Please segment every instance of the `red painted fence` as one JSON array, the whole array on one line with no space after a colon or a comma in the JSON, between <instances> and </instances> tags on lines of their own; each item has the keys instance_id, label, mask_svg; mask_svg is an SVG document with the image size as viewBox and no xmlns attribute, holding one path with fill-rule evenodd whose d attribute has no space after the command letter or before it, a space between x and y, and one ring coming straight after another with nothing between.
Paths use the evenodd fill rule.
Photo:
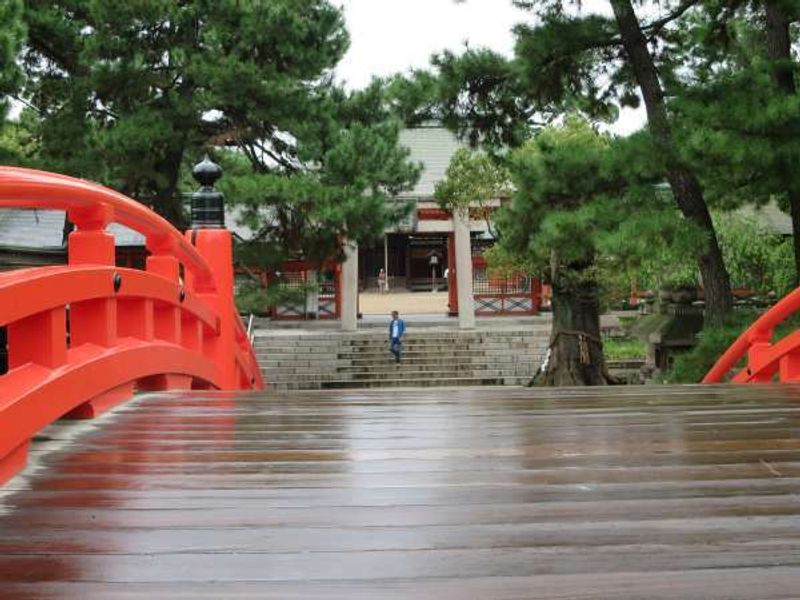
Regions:
<instances>
[{"instance_id":1,"label":"red painted fence","mask_svg":"<svg viewBox=\"0 0 800 600\"><path fill-rule=\"evenodd\" d=\"M68 238L68 265L18 270L0 274L0 327L7 327L9 371L0 377L0 483L24 467L30 438L49 423L65 415L80 418L91 418L109 407L131 397L136 390L201 389L234 390L261 389L263 384L256 359L233 302L232 236L226 230L194 230L183 235L162 218L134 200L94 183L55 174L0 166L0 206L64 210L77 229ZM145 271L116 267L114 237L104 230L109 223L119 223L145 235L148 254Z\"/></svg>"},{"instance_id":2,"label":"red painted fence","mask_svg":"<svg viewBox=\"0 0 800 600\"><path fill-rule=\"evenodd\" d=\"M772 342L774 328L800 309L800 287L783 298L746 330L722 356L703 379L703 383L719 383L744 359L745 363L733 376L732 381L736 383L748 383L769 382L777 378L782 383L800 383L800 330L795 331L775 343Z\"/></svg>"}]
</instances>

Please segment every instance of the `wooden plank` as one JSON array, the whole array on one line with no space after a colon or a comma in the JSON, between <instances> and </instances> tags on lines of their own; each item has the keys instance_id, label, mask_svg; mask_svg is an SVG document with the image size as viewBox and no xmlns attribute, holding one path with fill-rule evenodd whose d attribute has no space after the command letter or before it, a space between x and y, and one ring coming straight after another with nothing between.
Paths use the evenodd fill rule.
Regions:
<instances>
[{"instance_id":1,"label":"wooden plank","mask_svg":"<svg viewBox=\"0 0 800 600\"><path fill-rule=\"evenodd\" d=\"M149 395L114 411L78 434L63 424L46 431L32 449L34 467L8 484L0 501L0 596L48 598L492 598L785 598L797 596L800 566L800 390L793 387L692 387L681 388L389 390L231 396L206 393Z\"/></svg>"},{"instance_id":2,"label":"wooden plank","mask_svg":"<svg viewBox=\"0 0 800 600\"><path fill-rule=\"evenodd\" d=\"M677 598L689 600L782 600L798 597L786 591L796 587L798 572L796 568L775 567L767 569L696 570L676 572L576 574L551 576L492 578L472 578L467 582L442 579L421 579L410 582L400 580L376 582L351 581L343 582L285 582L185 583L180 586L154 583L139 584L63 583L9 584L3 588L10 598L36 598L40 600L61 600L65 598L80 598L86 600L130 600L136 598L169 598L175 600L219 599L250 600L384 600L480 600L488 599L509 600L524 598L528 600L580 600L599 598L612 598L616 600L673 600Z\"/></svg>"}]
</instances>

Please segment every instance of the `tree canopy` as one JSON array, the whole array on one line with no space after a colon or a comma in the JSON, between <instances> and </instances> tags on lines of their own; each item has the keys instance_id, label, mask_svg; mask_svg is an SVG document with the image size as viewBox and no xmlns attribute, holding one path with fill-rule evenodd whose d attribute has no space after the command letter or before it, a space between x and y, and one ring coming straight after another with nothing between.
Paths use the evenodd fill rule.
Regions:
<instances>
[{"instance_id":1,"label":"tree canopy","mask_svg":"<svg viewBox=\"0 0 800 600\"><path fill-rule=\"evenodd\" d=\"M679 135L686 159L696 165L711 203L722 208L731 208L744 203L764 203L775 199L791 216L795 231L800 232L800 180L796 167L800 158L800 100L796 83L798 67L792 52L792 24L800 18L800 8L796 3L779 0L721 0L702 4L689 14L684 27L674 38L675 51L682 64L690 65L692 69L684 69L676 79L674 109L682 125ZM795 284L800 268L800 235L795 235Z\"/></svg>"},{"instance_id":2,"label":"tree canopy","mask_svg":"<svg viewBox=\"0 0 800 600\"><path fill-rule=\"evenodd\" d=\"M149 205L180 228L187 224L181 195L194 186L187 173L203 151L209 151L229 169L223 184L231 202L243 204L242 218L259 235L260 251L275 250L272 259L301 252L317 259L334 256L343 237L365 240L375 236L400 212L384 207L383 198L414 183L418 171L398 144L398 124L379 85L357 92L346 92L334 81L333 70L350 44L341 9L328 0L274 0L269 2L148 0L122 3L112 0L27 1L26 8L27 43L17 56L26 77L19 95L29 106L23 122L37 144L36 166L102 182ZM12 147L27 141L12 139L7 142Z\"/></svg>"},{"instance_id":3,"label":"tree canopy","mask_svg":"<svg viewBox=\"0 0 800 600\"><path fill-rule=\"evenodd\" d=\"M293 0L243 3L232 1L178 3L166 0L121 3L110 0L62 0L58 2L30 1L27 8L28 43L22 57L27 75L26 96L41 118L41 158L45 167L98 180L149 203L176 224L183 221L177 190L183 162L194 159L204 144L235 144L245 152L269 154L276 163L290 165L295 153L280 133L300 136L313 120L315 97L328 85L325 76L341 57L349 42L340 11L324 0L299 3Z\"/></svg>"},{"instance_id":4,"label":"tree canopy","mask_svg":"<svg viewBox=\"0 0 800 600\"><path fill-rule=\"evenodd\" d=\"M468 49L462 54L443 53L432 60L432 72L417 75L408 82L395 85L404 114L422 117L438 112L445 121L470 134L472 141L492 145L519 145L536 129L569 111L577 111L595 120L614 120L622 106L645 105L654 151L650 156L661 168L661 178L671 186L673 199L685 218L704 231L706 244L698 250L697 260L707 298L707 316L714 320L731 309L730 282L716 237L711 215L695 165L684 157L676 133L681 127L669 105L674 82L683 66L672 41L683 18L698 2L691 0L669 0L657 3L609 0L610 17L582 10L582 3L568 0L519 0L514 3L533 12L534 20L515 26L515 56L509 60L489 51ZM647 4L658 16L643 18L635 11ZM408 107L409 98L419 100L417 114Z\"/></svg>"},{"instance_id":5,"label":"tree canopy","mask_svg":"<svg viewBox=\"0 0 800 600\"><path fill-rule=\"evenodd\" d=\"M249 258L248 262L272 265L286 258L302 258L319 264L329 258L342 258L340 241L347 239L363 244L374 242L386 228L405 215L408 206L393 201L394 194L407 188L417 179L419 168L407 161L408 151L398 145L399 123L389 121L372 127L355 123L340 131L316 164L316 168L291 174L253 171L249 164L243 164L240 156L226 156L235 167L221 186L241 209L241 221L257 233L254 240L241 249Z\"/></svg>"},{"instance_id":6,"label":"tree canopy","mask_svg":"<svg viewBox=\"0 0 800 600\"><path fill-rule=\"evenodd\" d=\"M543 376L546 383L565 384L598 384L608 380L603 364L599 328L602 287L616 281L618 273L631 274L640 271L645 260L652 260L652 247L683 245L684 251L693 252L703 244L703 232L679 214L668 194L662 194L654 184L658 172L646 158L650 137L642 136L621 140L600 134L584 119L571 115L563 125L544 128L526 144L511 153L509 165L514 187L511 201L496 213L500 250L506 257L525 265L531 273L540 273L553 289L553 324L551 360ZM589 354L578 352L578 338L591 347Z\"/></svg>"},{"instance_id":7,"label":"tree canopy","mask_svg":"<svg viewBox=\"0 0 800 600\"><path fill-rule=\"evenodd\" d=\"M460 148L452 157L443 179L437 182L435 186L434 195L441 207L451 211L466 210L470 209L479 213L486 223L488 231L496 236L492 219L495 204L508 197L511 191L510 176L506 168L484 152L472 151L466 148Z\"/></svg>"},{"instance_id":8,"label":"tree canopy","mask_svg":"<svg viewBox=\"0 0 800 600\"><path fill-rule=\"evenodd\" d=\"M4 24L0 30L0 135L3 135L4 122L10 108L9 96L17 92L22 83L21 74L16 61L24 36L24 27L22 19L22 5L21 0L8 0L0 4L0 23ZM8 160L12 155L13 148L6 144L0 144L0 160Z\"/></svg>"}]
</instances>

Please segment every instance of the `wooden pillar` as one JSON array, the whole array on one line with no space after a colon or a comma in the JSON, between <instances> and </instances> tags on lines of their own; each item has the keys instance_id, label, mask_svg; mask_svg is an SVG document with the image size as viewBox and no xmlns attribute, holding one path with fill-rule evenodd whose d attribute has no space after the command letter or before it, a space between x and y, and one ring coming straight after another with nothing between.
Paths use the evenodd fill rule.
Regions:
<instances>
[{"instance_id":1,"label":"wooden pillar","mask_svg":"<svg viewBox=\"0 0 800 600\"><path fill-rule=\"evenodd\" d=\"M385 283L385 287L384 291L389 291L389 269L388 246L388 233L384 232L384 263Z\"/></svg>"},{"instance_id":2,"label":"wooden pillar","mask_svg":"<svg viewBox=\"0 0 800 600\"><path fill-rule=\"evenodd\" d=\"M467 208L460 208L453 211L453 217L456 263L456 272L459 324L460 329L473 329L475 325L473 290L473 281L472 258L469 222L469 212Z\"/></svg>"},{"instance_id":3,"label":"wooden pillar","mask_svg":"<svg viewBox=\"0 0 800 600\"><path fill-rule=\"evenodd\" d=\"M357 331L358 293L358 245L354 242L345 242L345 260L342 265L341 288L342 306L341 313L341 328L345 331Z\"/></svg>"},{"instance_id":4,"label":"wooden pillar","mask_svg":"<svg viewBox=\"0 0 800 600\"><path fill-rule=\"evenodd\" d=\"M454 233L450 232L448 235L447 249L448 261L448 276L447 280L448 286L448 316L458 316L457 276L455 246L455 240Z\"/></svg>"}]
</instances>

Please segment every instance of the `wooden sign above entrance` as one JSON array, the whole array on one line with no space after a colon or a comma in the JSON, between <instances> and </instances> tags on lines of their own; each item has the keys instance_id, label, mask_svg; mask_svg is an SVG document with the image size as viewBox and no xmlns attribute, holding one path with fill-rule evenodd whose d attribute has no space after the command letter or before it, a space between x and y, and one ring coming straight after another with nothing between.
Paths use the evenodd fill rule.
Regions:
<instances>
[{"instance_id":1,"label":"wooden sign above entrance","mask_svg":"<svg viewBox=\"0 0 800 600\"><path fill-rule=\"evenodd\" d=\"M419 221L432 220L449 221L451 217L449 211L439 208L421 208L417 210L417 217Z\"/></svg>"}]
</instances>

